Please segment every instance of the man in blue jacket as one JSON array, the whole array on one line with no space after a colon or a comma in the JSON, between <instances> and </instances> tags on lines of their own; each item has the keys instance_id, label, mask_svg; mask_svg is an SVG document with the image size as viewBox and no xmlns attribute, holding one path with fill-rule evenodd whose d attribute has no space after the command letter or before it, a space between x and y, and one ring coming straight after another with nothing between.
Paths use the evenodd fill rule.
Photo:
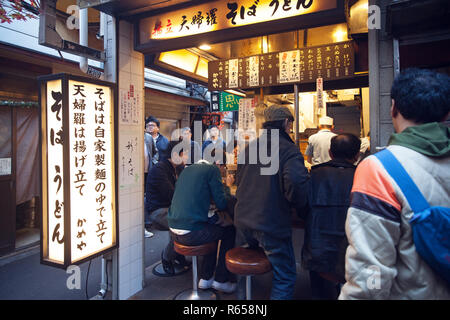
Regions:
<instances>
[{"instance_id":1,"label":"man in blue jacket","mask_svg":"<svg viewBox=\"0 0 450 320\"><path fill-rule=\"evenodd\" d=\"M169 158L171 156L167 153L167 149L169 141L166 137L159 133L160 127L160 123L158 119L150 115L146 120L146 132L150 133L154 141L155 151L154 149L154 154L151 160L153 165L157 163L158 161Z\"/></svg>"}]
</instances>

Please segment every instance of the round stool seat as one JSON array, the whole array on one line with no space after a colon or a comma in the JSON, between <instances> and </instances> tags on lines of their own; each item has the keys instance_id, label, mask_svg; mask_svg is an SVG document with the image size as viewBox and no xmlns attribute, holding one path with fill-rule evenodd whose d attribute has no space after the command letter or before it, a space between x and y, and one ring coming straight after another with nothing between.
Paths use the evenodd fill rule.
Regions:
<instances>
[{"instance_id":1,"label":"round stool seat","mask_svg":"<svg viewBox=\"0 0 450 320\"><path fill-rule=\"evenodd\" d=\"M226 266L229 271L235 274L244 275L256 275L263 274L271 270L271 264L264 252L261 248L255 249L250 249L241 247L237 247L227 251L226 256Z\"/></svg>"},{"instance_id":2,"label":"round stool seat","mask_svg":"<svg viewBox=\"0 0 450 320\"><path fill-rule=\"evenodd\" d=\"M187 256L201 256L206 255L216 250L217 244L217 242L212 242L200 245L194 246L189 246L178 243L174 241L174 248L176 252L182 255Z\"/></svg>"}]
</instances>

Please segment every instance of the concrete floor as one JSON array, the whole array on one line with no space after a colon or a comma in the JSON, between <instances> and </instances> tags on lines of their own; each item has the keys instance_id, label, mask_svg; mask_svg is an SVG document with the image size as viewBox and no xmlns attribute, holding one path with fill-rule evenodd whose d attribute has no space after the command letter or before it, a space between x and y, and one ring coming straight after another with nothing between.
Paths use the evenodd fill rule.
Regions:
<instances>
[{"instance_id":1,"label":"concrete floor","mask_svg":"<svg viewBox=\"0 0 450 320\"><path fill-rule=\"evenodd\" d=\"M152 270L160 262L157 261L147 267L145 271L145 281L146 285L143 290L131 297L130 300L172 300L180 292L186 289L192 288L192 271L190 270L186 273L171 277L162 277L154 275ZM293 229L293 242L297 264L297 277L296 288L294 296L294 300L310 300L310 289L308 272L300 268L300 254L303 243L303 237L304 233L302 229ZM261 275L252 277L252 290L253 300L268 300L270 295L272 272ZM151 230L156 236L146 239L146 252L151 251L153 258L160 254L161 250L165 246L168 233L156 230ZM218 293L220 300L237 300L236 293L228 294ZM201 263L201 256L198 261Z\"/></svg>"}]
</instances>

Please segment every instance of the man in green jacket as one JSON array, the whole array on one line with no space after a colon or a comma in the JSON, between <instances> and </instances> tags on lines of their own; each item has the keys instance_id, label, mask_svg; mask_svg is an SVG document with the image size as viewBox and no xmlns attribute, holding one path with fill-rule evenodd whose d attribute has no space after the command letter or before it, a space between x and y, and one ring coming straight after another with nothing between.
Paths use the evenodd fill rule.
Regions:
<instances>
[{"instance_id":1,"label":"man in green jacket","mask_svg":"<svg viewBox=\"0 0 450 320\"><path fill-rule=\"evenodd\" d=\"M219 257L216 264L217 251L204 256L200 270L200 280L198 285L200 289L212 288L227 293L233 292L237 284L230 282L232 274L225 267L225 252L234 247L235 235L235 230L230 216L222 212L228 208L228 202L231 198L228 188L222 184L221 172L225 167L226 153L222 152L218 158L223 158L214 164L202 160L184 169L176 182L175 191L168 214L168 222L172 239L177 242L186 245L199 245L220 240ZM208 217L212 200L219 211L216 216Z\"/></svg>"}]
</instances>

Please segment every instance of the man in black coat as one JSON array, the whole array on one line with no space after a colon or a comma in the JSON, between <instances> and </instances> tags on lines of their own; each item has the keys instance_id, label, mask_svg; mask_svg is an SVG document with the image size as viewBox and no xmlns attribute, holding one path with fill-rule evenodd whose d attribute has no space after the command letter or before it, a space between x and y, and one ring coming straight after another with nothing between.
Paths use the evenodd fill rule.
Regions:
<instances>
[{"instance_id":1,"label":"man in black coat","mask_svg":"<svg viewBox=\"0 0 450 320\"><path fill-rule=\"evenodd\" d=\"M310 280L313 299L337 299L340 290L338 282L345 282L344 274L345 254L348 243L345 234L345 224L348 208L350 204L350 195L356 166L352 165L358 160L361 140L352 134L341 134L332 138L329 153L332 160L312 167L311 172L311 185L309 197L310 209L306 216L306 224L302 257L303 266L310 271Z\"/></svg>"},{"instance_id":2,"label":"man in black coat","mask_svg":"<svg viewBox=\"0 0 450 320\"><path fill-rule=\"evenodd\" d=\"M148 174L146 185L146 201L145 206L150 215L150 219L154 227L160 230L169 230L167 218L168 211L174 194L176 181L180 172L179 168L183 165L183 152L175 152L174 147L180 142L176 141L169 141L167 149L167 153L171 156L167 159L163 159L153 165ZM161 256L163 268L166 274L171 275L175 274L174 263L183 267L187 264L185 260L184 256L177 254L174 250L173 242L171 239L163 251Z\"/></svg>"},{"instance_id":3,"label":"man in black coat","mask_svg":"<svg viewBox=\"0 0 450 320\"><path fill-rule=\"evenodd\" d=\"M296 265L292 241L292 234L291 209L301 212L307 205L308 182L309 176L304 164L304 159L299 149L292 140L289 135L294 119L289 109L284 106L272 105L264 111L265 122L262 127L267 130L259 138L254 140L239 154L236 178L237 188L236 196L235 217L234 221L237 229L237 236L236 241L238 245L248 244L252 247L261 246L272 264L273 272L271 299L292 299L296 280ZM238 295L242 292L242 282L240 278ZM245 164L240 164L242 160L241 156L245 157ZM263 157L266 149L268 157Z\"/></svg>"}]
</instances>

